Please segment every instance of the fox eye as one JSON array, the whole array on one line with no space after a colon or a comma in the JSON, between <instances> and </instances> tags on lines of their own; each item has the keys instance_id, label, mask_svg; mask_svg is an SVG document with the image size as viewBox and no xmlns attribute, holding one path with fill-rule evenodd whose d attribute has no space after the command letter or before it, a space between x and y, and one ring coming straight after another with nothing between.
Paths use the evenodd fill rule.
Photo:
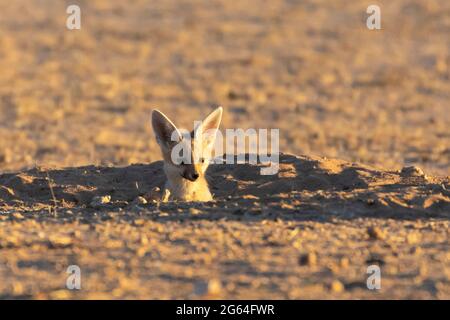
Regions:
<instances>
[{"instance_id":1,"label":"fox eye","mask_svg":"<svg viewBox=\"0 0 450 320\"><path fill-rule=\"evenodd\" d=\"M202 164L205 163L205 158L200 158L200 161Z\"/></svg>"}]
</instances>

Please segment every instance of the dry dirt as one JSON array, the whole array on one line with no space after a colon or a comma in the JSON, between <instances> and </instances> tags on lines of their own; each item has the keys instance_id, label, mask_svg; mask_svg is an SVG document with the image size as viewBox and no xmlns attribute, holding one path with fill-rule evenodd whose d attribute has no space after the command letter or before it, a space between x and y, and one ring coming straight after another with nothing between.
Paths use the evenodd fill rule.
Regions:
<instances>
[{"instance_id":1,"label":"dry dirt","mask_svg":"<svg viewBox=\"0 0 450 320\"><path fill-rule=\"evenodd\" d=\"M369 31L365 25L367 1L95 1L0 1L0 226L0 299L28 298L141 298L290 298L401 298L450 299L449 221L450 217L450 37L450 1L377 1L382 10L382 31ZM217 165L210 168L211 189L217 201L206 203L146 203L138 198L163 182L159 150L150 129L150 111L156 106L182 127L190 128L216 105L224 106L223 128L280 128L281 171L275 176L261 176L257 165ZM70 31L65 28L66 5L78 2L82 11L82 30ZM67 266L75 264L82 270L82 290L66 290ZM381 290L367 290L367 266L381 266ZM100 196L111 196L104 204L94 201Z\"/></svg>"}]
</instances>

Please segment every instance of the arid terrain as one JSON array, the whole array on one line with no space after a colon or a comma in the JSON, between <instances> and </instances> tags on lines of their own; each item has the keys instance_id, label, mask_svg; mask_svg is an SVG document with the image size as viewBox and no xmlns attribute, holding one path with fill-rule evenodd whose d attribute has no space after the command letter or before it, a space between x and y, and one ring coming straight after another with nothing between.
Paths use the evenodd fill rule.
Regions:
<instances>
[{"instance_id":1,"label":"arid terrain","mask_svg":"<svg viewBox=\"0 0 450 320\"><path fill-rule=\"evenodd\" d=\"M0 5L0 263L0 299L170 299L235 298L242 299L386 299L450 299L450 2L409 0L376 1L381 8L382 30L368 31L366 24L368 1L255 1L175 1L117 1L1 0ZM164 184L160 152L150 127L150 111L157 107L182 127L190 128L217 105L225 107L221 128L280 129L280 172L272 176L260 175L260 165L213 165L209 172L213 203L154 203L147 197L152 188ZM66 6L77 3L81 8L82 30L66 29ZM80 290L66 289L67 266L78 265L82 273ZM369 290L366 285L369 265L380 266L381 290Z\"/></svg>"}]
</instances>

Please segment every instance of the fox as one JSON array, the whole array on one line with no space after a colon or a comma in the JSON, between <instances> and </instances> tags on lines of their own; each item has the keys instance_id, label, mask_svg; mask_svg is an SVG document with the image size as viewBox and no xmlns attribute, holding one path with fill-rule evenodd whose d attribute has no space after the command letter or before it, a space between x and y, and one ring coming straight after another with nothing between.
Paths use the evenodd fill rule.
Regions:
<instances>
[{"instance_id":1,"label":"fox","mask_svg":"<svg viewBox=\"0 0 450 320\"><path fill-rule=\"evenodd\" d=\"M163 202L172 201L205 202L213 200L205 174L211 161L213 148L216 139L216 135L220 125L223 111L223 107L218 107L196 126L192 132L186 132L182 133L168 117L158 110L154 109L151 116L152 128L163 157L163 169L167 180L164 186L160 200ZM181 156L179 150L183 151Z\"/></svg>"}]
</instances>

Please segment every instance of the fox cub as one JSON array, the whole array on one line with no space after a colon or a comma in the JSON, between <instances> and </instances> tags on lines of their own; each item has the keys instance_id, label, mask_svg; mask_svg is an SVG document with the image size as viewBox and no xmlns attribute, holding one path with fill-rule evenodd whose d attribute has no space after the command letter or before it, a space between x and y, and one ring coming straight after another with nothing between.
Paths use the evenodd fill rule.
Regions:
<instances>
[{"instance_id":1,"label":"fox cub","mask_svg":"<svg viewBox=\"0 0 450 320\"><path fill-rule=\"evenodd\" d=\"M170 119L161 112L157 110L153 110L152 115L152 127L158 143L161 149L164 162L164 171L167 178L162 197L163 201L171 200L186 201L211 201L212 197L208 185L205 174L210 162L218 128L220 124L222 116L222 107L219 107L195 127L194 131L190 132L182 132L176 128Z\"/></svg>"}]
</instances>

